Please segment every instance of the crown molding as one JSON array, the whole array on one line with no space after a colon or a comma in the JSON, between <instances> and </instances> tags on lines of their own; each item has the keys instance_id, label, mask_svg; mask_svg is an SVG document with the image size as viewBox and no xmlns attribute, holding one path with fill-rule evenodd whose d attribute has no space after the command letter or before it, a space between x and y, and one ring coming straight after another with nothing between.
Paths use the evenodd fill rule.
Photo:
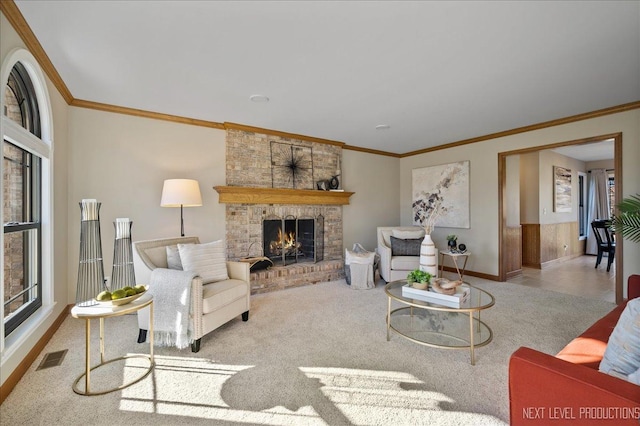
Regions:
<instances>
[{"instance_id":1,"label":"crown molding","mask_svg":"<svg viewBox=\"0 0 640 426\"><path fill-rule=\"evenodd\" d=\"M74 99L68 105L76 107L92 109L109 112L147 118L167 121L185 124L213 128L224 130L225 126L221 123L184 117L138 109L124 107L84 100Z\"/></svg>"},{"instance_id":2,"label":"crown molding","mask_svg":"<svg viewBox=\"0 0 640 426\"><path fill-rule=\"evenodd\" d=\"M421 154L484 141L542 129L575 122L636 109L640 108L640 101L635 101L629 103L566 117L504 131L468 139L437 146L414 151L399 155L402 158Z\"/></svg>"},{"instance_id":3,"label":"crown molding","mask_svg":"<svg viewBox=\"0 0 640 426\"><path fill-rule=\"evenodd\" d=\"M236 130L253 133L257 133L283 137L283 138L296 139L342 147L344 147L346 143L326 139L302 135L263 128L245 125L237 123L225 122L223 127L228 130Z\"/></svg>"},{"instance_id":4,"label":"crown molding","mask_svg":"<svg viewBox=\"0 0 640 426\"><path fill-rule=\"evenodd\" d=\"M368 153L399 158L401 154L392 153L380 150L365 148L348 145L342 142L308 136L290 133L269 129L251 126L237 123L225 122L223 126L227 129L239 130L247 132L264 134L278 136L285 138L296 139L319 143L339 146L343 149Z\"/></svg>"},{"instance_id":5,"label":"crown molding","mask_svg":"<svg viewBox=\"0 0 640 426\"><path fill-rule=\"evenodd\" d=\"M348 145L344 145L342 149L356 151L360 152L369 153L377 155L399 158L403 155L401 154L393 153L385 151L379 150L360 147Z\"/></svg>"}]
</instances>

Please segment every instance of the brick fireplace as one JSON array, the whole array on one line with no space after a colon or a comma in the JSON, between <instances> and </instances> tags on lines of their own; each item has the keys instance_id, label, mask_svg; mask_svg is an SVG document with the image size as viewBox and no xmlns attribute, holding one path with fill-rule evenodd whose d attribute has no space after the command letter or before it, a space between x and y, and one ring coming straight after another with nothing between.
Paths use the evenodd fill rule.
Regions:
<instances>
[{"instance_id":1,"label":"brick fireplace","mask_svg":"<svg viewBox=\"0 0 640 426\"><path fill-rule=\"evenodd\" d=\"M283 219L305 219L322 218L321 225L316 224L313 233L321 238L322 256L310 259L306 256L299 256L299 261L276 262L272 268L251 273L252 294L340 279L344 277L343 262L343 235L342 204L348 204L349 193L333 193L318 190L287 188L279 181L275 189L272 167L272 143L288 144L294 147L302 147L312 154L313 168L313 181L332 179L339 167L342 148L339 143L325 143L288 137L278 134L269 134L228 127L226 133L226 187L217 187L221 203L225 202L227 258L235 261L244 257L265 256L263 230L264 220ZM240 197L228 195L239 191L244 191Z\"/></svg>"}]
</instances>

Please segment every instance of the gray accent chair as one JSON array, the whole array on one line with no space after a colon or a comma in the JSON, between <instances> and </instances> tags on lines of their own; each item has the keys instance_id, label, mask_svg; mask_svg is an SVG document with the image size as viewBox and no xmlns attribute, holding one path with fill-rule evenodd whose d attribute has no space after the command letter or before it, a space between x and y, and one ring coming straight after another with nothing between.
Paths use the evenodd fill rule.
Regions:
<instances>
[{"instance_id":1,"label":"gray accent chair","mask_svg":"<svg viewBox=\"0 0 640 426\"><path fill-rule=\"evenodd\" d=\"M227 270L230 279L211 283L205 284L198 275L192 280L191 295L191 302L193 310L193 316L188 320L193 321L194 341L191 346L193 352L199 352L201 337L238 316L242 316L243 321L247 321L249 317L250 301L250 278L249 263L243 262L227 261ZM152 271L157 268L168 268L166 247L181 244L199 244L199 239L195 237L178 237L134 242L133 258L137 285L149 285ZM149 327L149 307L138 311L138 322L140 330L138 339L139 343L145 342L147 331Z\"/></svg>"}]
</instances>

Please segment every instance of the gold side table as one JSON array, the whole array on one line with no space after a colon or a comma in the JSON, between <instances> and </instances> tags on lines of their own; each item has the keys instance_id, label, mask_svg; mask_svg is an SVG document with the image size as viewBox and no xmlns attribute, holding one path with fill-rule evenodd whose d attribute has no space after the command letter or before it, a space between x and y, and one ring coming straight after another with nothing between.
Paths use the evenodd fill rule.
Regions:
<instances>
[{"instance_id":1,"label":"gold side table","mask_svg":"<svg viewBox=\"0 0 640 426\"><path fill-rule=\"evenodd\" d=\"M154 368L153 344L153 296L147 293L130 303L119 306L115 306L104 304L89 306L74 306L71 310L71 315L76 318L85 320L86 345L85 350L85 373L81 374L73 383L73 391L78 394L83 395L100 395L123 389L136 383L148 376ZM149 355L143 354L137 354L124 356L105 361L104 350L105 346L104 341L104 319L133 313L148 306L150 307L149 336ZM127 383L111 389L94 392L91 391L91 383L90 376L92 371L100 367L113 362L130 358L143 358L149 360L149 366L142 375ZM92 367L90 363L90 325L91 319L100 319L100 363ZM84 376L85 387L84 390L79 389L78 384Z\"/></svg>"},{"instance_id":2,"label":"gold side table","mask_svg":"<svg viewBox=\"0 0 640 426\"><path fill-rule=\"evenodd\" d=\"M469 252L459 253L455 253L448 251L440 251L440 257L441 255L440 264L440 277L443 278L444 268L444 262L445 256L451 257L455 267L458 274L459 280L463 280L463 277L466 269L466 265L469 257L471 253ZM457 261L462 257L464 257L464 262L461 270Z\"/></svg>"}]
</instances>

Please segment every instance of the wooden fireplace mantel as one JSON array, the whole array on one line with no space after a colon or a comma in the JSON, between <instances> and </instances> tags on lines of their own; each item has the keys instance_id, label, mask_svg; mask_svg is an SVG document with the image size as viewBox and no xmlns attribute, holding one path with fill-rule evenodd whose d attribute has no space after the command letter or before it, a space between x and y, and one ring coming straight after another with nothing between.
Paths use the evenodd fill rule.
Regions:
<instances>
[{"instance_id":1,"label":"wooden fireplace mantel","mask_svg":"<svg viewBox=\"0 0 640 426\"><path fill-rule=\"evenodd\" d=\"M229 204L290 204L313 205L348 205L350 196L355 192L339 191L307 190L291 189L249 187L231 186L217 186L213 187L219 194L219 202Z\"/></svg>"}]
</instances>

